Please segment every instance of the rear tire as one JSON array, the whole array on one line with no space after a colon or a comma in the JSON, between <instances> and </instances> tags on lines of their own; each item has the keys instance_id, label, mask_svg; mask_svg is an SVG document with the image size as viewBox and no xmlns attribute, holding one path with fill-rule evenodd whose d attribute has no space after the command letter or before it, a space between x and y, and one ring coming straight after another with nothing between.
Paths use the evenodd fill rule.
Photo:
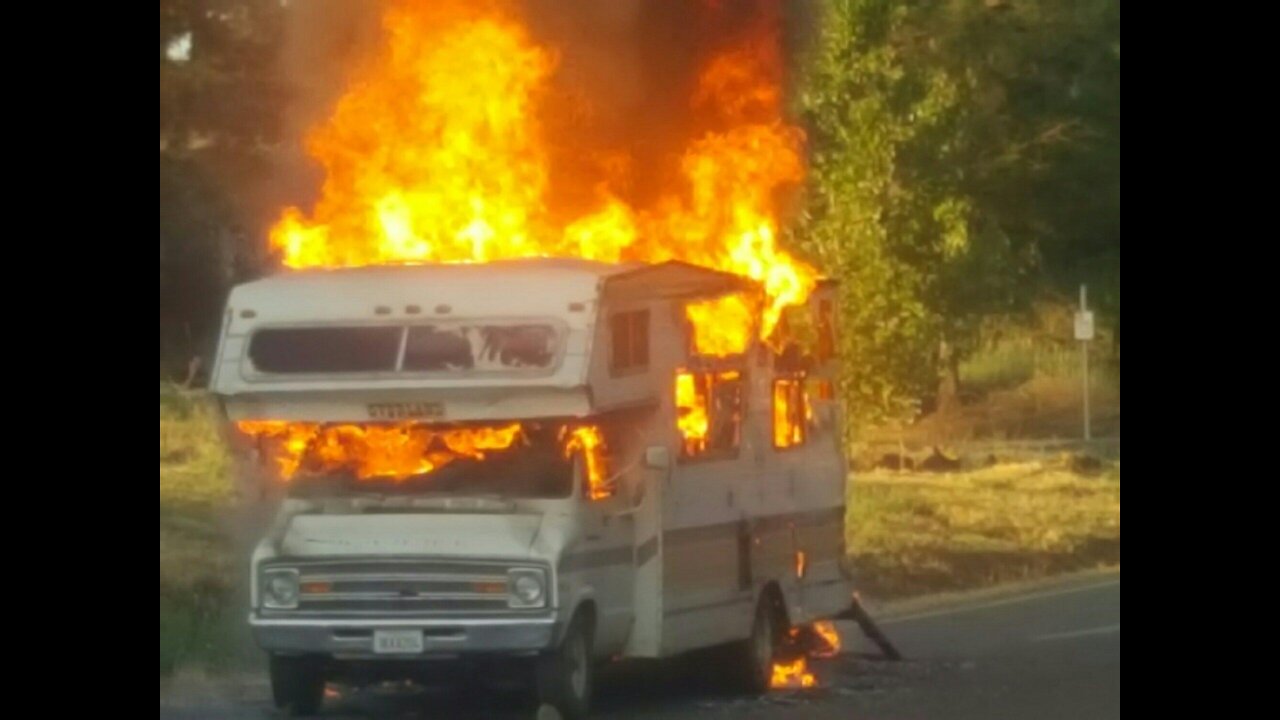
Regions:
<instances>
[{"instance_id":1,"label":"rear tire","mask_svg":"<svg viewBox=\"0 0 1280 720\"><path fill-rule=\"evenodd\" d=\"M592 629L587 617L582 613L577 613L566 631L565 636L558 648L539 657L537 661L536 673L538 697L540 702L554 706L566 720L584 720L589 712L594 680L592 662Z\"/></svg>"},{"instance_id":2,"label":"rear tire","mask_svg":"<svg viewBox=\"0 0 1280 720\"><path fill-rule=\"evenodd\" d=\"M274 703L277 708L284 710L292 716L317 714L322 704L325 682L322 662L317 658L274 655L270 656L270 676Z\"/></svg>"},{"instance_id":3,"label":"rear tire","mask_svg":"<svg viewBox=\"0 0 1280 720\"><path fill-rule=\"evenodd\" d=\"M759 599L753 621L751 638L735 645L733 652L737 667L738 684L746 693L763 694L769 689L772 676L773 663L785 628L785 621L771 594L766 592Z\"/></svg>"}]
</instances>

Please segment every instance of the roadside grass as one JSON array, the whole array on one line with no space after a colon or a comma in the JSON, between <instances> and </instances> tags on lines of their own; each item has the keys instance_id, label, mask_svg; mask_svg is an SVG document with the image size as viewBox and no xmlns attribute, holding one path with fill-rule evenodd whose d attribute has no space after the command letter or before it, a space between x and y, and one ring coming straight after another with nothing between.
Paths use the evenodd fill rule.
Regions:
<instances>
[{"instance_id":1,"label":"roadside grass","mask_svg":"<svg viewBox=\"0 0 1280 720\"><path fill-rule=\"evenodd\" d=\"M1078 387L1082 371L1080 344L1074 340L1074 318L1076 308L1073 302L1059 300L1038 302L1029 318L989 318L982 330L984 341L976 351L964 357L959 367L961 389L971 396L985 397L992 392L1017 389L1037 379L1059 379L1069 381ZM1090 344L1091 374L1095 375L1093 384L1104 387L1118 384L1118 345L1114 344L1114 329L1099 320L1094 341Z\"/></svg>"},{"instance_id":2,"label":"roadside grass","mask_svg":"<svg viewBox=\"0 0 1280 720\"><path fill-rule=\"evenodd\" d=\"M1073 338L1074 305L1062 301L1041 303L1029 318L991 318L983 329L981 346L963 358L959 368L959 405L942 412L932 410L908 423L862 429L859 441L878 458L888 446L900 444L915 449L971 442L1071 438L1080 436L1083 407L1081 347ZM1119 346L1114 343L1114 330L1100 323L1090 350L1089 385L1092 434L1101 439L1120 435L1120 373ZM934 407L924 399L922 407Z\"/></svg>"},{"instance_id":3,"label":"roadside grass","mask_svg":"<svg viewBox=\"0 0 1280 720\"><path fill-rule=\"evenodd\" d=\"M861 592L880 599L899 598L928 593L975 588L1120 563L1120 487L1118 462L1105 465L1098 473L1087 477L1071 472L1069 456L1051 460L997 465L984 469L942 475L902 474L884 471L857 474L850 483L847 539Z\"/></svg>"},{"instance_id":4,"label":"roadside grass","mask_svg":"<svg viewBox=\"0 0 1280 720\"><path fill-rule=\"evenodd\" d=\"M1069 347L1045 347L1029 341L1005 341L965 359L961 364L960 371L961 388L983 397L994 391L1014 389L1038 377L1064 378L1077 382L1081 374L1081 358L1078 349Z\"/></svg>"},{"instance_id":5,"label":"roadside grass","mask_svg":"<svg viewBox=\"0 0 1280 720\"><path fill-rule=\"evenodd\" d=\"M915 450L973 442L1071 438L1080 436L1083 406L1080 347L1022 336L1002 339L965 359L960 368L960 405L945 413L933 412L904 425L891 425L864 429L855 452L872 462L885 452L896 451L899 444ZM1100 344L1091 351L1089 393L1093 437L1100 438L1118 437L1120 429L1120 373L1118 359Z\"/></svg>"},{"instance_id":6,"label":"roadside grass","mask_svg":"<svg viewBox=\"0 0 1280 720\"><path fill-rule=\"evenodd\" d=\"M180 664L193 663L216 667L230 660L234 651L225 631L234 570L229 540L218 519L233 499L230 458L218 432L216 411L206 399L162 382L160 390L160 668L163 677Z\"/></svg>"}]
</instances>

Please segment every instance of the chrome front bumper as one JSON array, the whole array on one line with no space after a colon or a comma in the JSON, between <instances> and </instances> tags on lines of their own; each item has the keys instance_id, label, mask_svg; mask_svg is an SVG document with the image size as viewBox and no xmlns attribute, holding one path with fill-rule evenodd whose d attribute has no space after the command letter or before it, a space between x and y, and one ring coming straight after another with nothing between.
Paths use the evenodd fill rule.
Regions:
<instances>
[{"instance_id":1,"label":"chrome front bumper","mask_svg":"<svg viewBox=\"0 0 1280 720\"><path fill-rule=\"evenodd\" d=\"M249 620L256 643L269 652L323 654L342 659L379 659L396 660L437 658L476 653L519 655L531 654L550 647L556 631L556 618L552 615L541 617L477 619L442 619L265 618L254 613ZM375 629L422 630L424 634L424 652L412 655L382 655L373 653L373 633Z\"/></svg>"}]
</instances>

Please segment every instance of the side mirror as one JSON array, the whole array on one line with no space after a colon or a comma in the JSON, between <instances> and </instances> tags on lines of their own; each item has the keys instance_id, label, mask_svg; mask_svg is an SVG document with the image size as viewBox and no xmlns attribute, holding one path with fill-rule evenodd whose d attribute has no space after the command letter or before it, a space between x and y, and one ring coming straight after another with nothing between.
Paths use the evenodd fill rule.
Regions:
<instances>
[{"instance_id":1,"label":"side mirror","mask_svg":"<svg viewBox=\"0 0 1280 720\"><path fill-rule=\"evenodd\" d=\"M670 467L670 454L668 448L664 446L650 446L645 449L644 458L644 464L648 469L665 470Z\"/></svg>"}]
</instances>

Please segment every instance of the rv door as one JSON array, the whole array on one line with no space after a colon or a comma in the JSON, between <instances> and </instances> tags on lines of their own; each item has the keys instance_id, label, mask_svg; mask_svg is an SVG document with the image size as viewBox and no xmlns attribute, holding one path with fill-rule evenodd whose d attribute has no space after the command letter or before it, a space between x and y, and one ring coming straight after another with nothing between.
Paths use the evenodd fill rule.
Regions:
<instances>
[{"instance_id":1,"label":"rv door","mask_svg":"<svg viewBox=\"0 0 1280 720\"><path fill-rule=\"evenodd\" d=\"M612 653L620 649L630 631L634 614L634 556L636 524L629 493L618 491L607 497L591 499L583 479L581 493L583 518L582 545L574 564L581 569L583 582L592 589L598 610L595 647L600 652Z\"/></svg>"}]
</instances>

